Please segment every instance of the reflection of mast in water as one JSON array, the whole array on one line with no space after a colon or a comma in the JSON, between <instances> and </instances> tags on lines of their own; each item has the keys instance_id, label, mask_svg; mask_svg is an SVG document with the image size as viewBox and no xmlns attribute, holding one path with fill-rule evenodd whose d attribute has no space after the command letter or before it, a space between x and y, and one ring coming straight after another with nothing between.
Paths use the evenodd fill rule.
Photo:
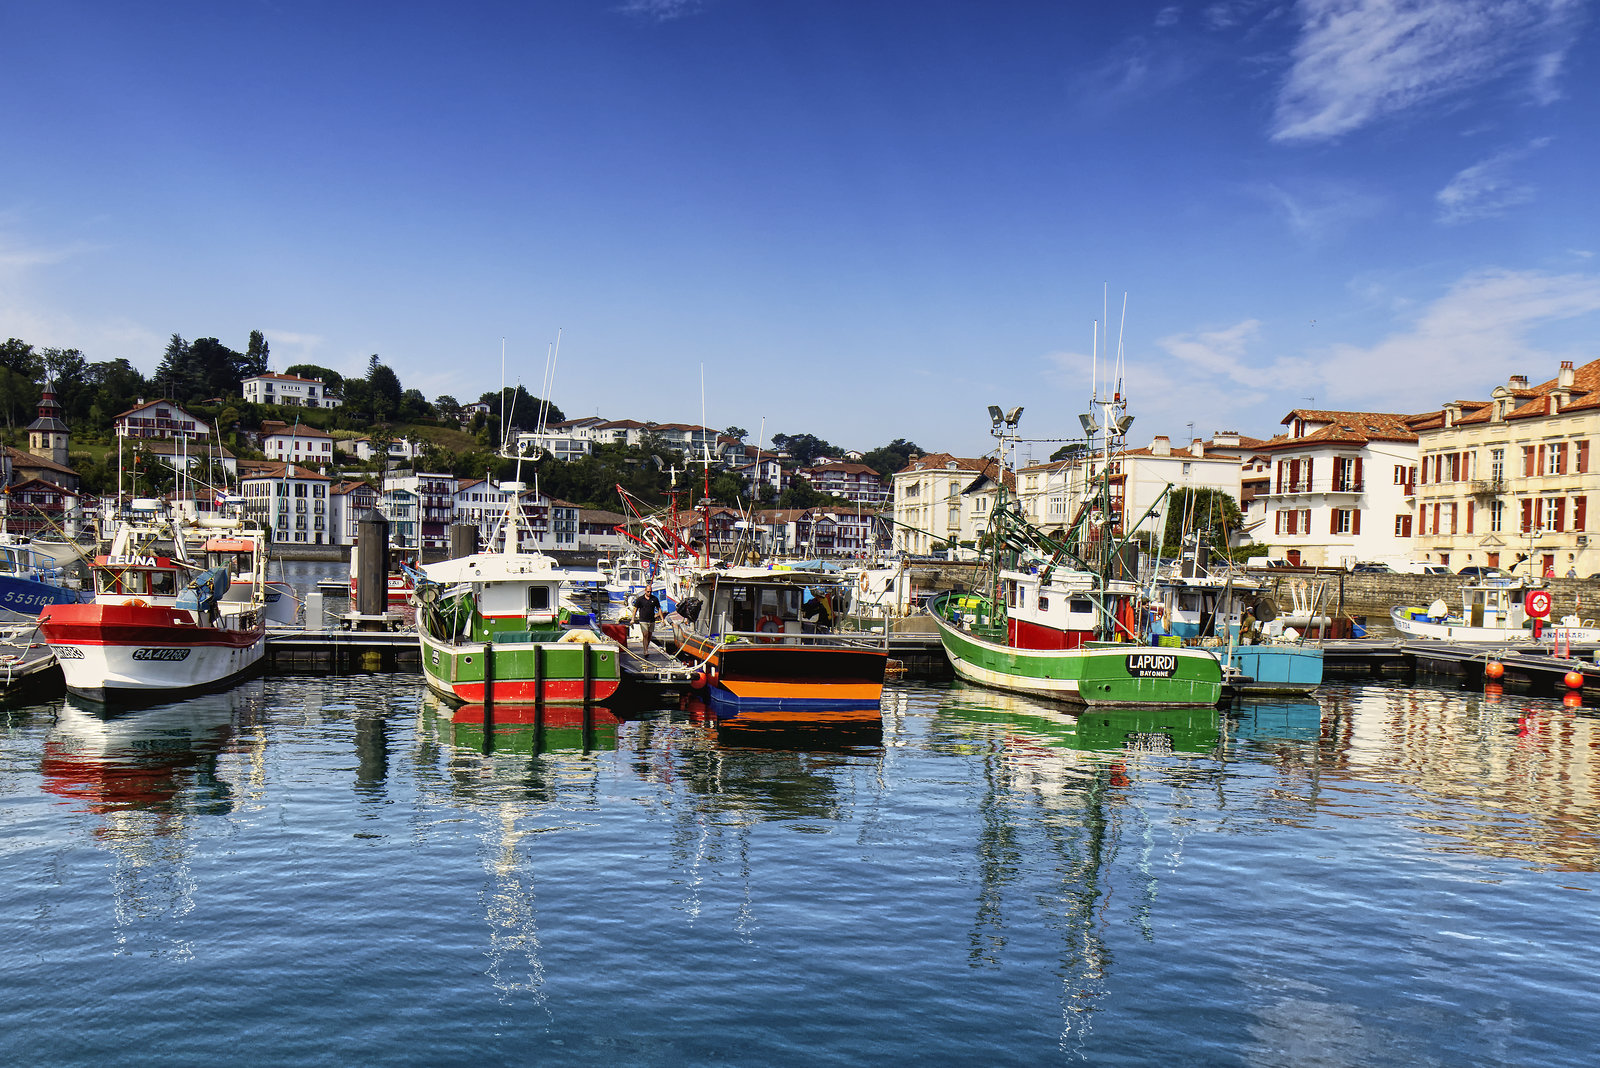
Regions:
<instances>
[{"instance_id":1,"label":"reflection of mast in water","mask_svg":"<svg viewBox=\"0 0 1600 1068\"><path fill-rule=\"evenodd\" d=\"M971 941L973 964L997 963L1006 943L1004 909L1006 884L1023 869L1019 800L1034 798L1040 811L1034 823L1058 855L1060 913L1046 919L1063 934L1061 1049L1080 1050L1092 1026L1092 1012L1105 993L1110 956L1103 932L1108 921L1095 913L1109 902L1112 870L1123 834L1117 814L1130 812L1138 815L1144 843L1137 869L1144 888L1133 907L1135 922L1147 939L1153 938L1149 913L1157 882L1149 861L1154 848L1153 828L1135 805L1130 770L1153 757L1170 758L1182 752L1213 754L1221 737L1216 710L1095 709L1072 715L1028 699L987 691L956 689L944 705L942 726L971 739L971 725L986 729L985 794L980 805L979 869L982 882ZM1159 773L1178 790L1206 772L1170 766Z\"/></svg>"},{"instance_id":2,"label":"reflection of mast in water","mask_svg":"<svg viewBox=\"0 0 1600 1068\"><path fill-rule=\"evenodd\" d=\"M215 693L172 704L110 715L67 697L43 745L41 768L43 789L102 819L92 837L116 857L112 877L119 928L161 916L180 917L193 909L194 879L189 869L192 841L191 824L197 816L226 815L234 810L234 789L217 774L218 757L232 736L236 697Z\"/></svg>"},{"instance_id":3,"label":"reflection of mast in water","mask_svg":"<svg viewBox=\"0 0 1600 1068\"><path fill-rule=\"evenodd\" d=\"M531 832L517 829L517 818L525 814L520 804L506 803L499 807L499 835L486 834L486 839L493 848L493 855L485 864L493 882L487 893L485 917L490 930L488 955L490 962L488 974L501 1002L510 1003L513 994L526 993L549 1015L544 987L545 977L536 917L534 880L531 871L525 875L520 869L529 861L518 857L518 845L522 837ZM528 971L514 975L524 960Z\"/></svg>"}]
</instances>

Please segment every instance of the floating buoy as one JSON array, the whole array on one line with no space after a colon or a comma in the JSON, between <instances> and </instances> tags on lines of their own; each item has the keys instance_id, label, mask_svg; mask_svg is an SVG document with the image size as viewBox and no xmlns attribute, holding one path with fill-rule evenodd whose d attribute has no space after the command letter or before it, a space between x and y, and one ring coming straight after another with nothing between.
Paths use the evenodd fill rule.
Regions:
<instances>
[{"instance_id":1,"label":"floating buoy","mask_svg":"<svg viewBox=\"0 0 1600 1068\"><path fill-rule=\"evenodd\" d=\"M704 688L707 684L706 674L703 672L697 672L690 678L690 685L692 689L699 690Z\"/></svg>"},{"instance_id":2,"label":"floating buoy","mask_svg":"<svg viewBox=\"0 0 1600 1068\"><path fill-rule=\"evenodd\" d=\"M1582 688L1584 684L1584 676L1582 672L1578 670L1570 670L1564 677L1565 685L1570 689L1576 690Z\"/></svg>"},{"instance_id":3,"label":"floating buoy","mask_svg":"<svg viewBox=\"0 0 1600 1068\"><path fill-rule=\"evenodd\" d=\"M1484 673L1487 678L1498 680L1504 675L1504 664L1496 660L1489 660L1485 666Z\"/></svg>"}]
</instances>

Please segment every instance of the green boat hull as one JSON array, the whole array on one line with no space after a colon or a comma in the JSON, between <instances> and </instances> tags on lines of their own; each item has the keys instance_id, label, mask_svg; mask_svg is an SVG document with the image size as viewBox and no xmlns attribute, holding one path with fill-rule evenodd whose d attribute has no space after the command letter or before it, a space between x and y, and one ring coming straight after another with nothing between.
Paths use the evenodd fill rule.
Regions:
<instances>
[{"instance_id":1,"label":"green boat hull","mask_svg":"<svg viewBox=\"0 0 1600 1068\"><path fill-rule=\"evenodd\" d=\"M981 685L1080 706L1185 707L1213 707L1221 700L1222 669L1217 657L1205 649L1157 647L1124 643L1096 642L1068 650L1019 649L980 636L956 626L936 613L930 614L938 628L943 646L959 678Z\"/></svg>"}]
</instances>

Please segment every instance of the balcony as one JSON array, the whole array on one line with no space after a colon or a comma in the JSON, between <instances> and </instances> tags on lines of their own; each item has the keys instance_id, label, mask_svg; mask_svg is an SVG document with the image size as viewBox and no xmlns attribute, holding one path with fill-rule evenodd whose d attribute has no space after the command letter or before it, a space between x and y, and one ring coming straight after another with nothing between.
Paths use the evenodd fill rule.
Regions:
<instances>
[{"instance_id":1,"label":"balcony","mask_svg":"<svg viewBox=\"0 0 1600 1068\"><path fill-rule=\"evenodd\" d=\"M1503 478L1494 478L1486 480L1473 480L1470 484L1470 492L1473 497L1485 500L1494 498L1507 492L1507 486Z\"/></svg>"}]
</instances>

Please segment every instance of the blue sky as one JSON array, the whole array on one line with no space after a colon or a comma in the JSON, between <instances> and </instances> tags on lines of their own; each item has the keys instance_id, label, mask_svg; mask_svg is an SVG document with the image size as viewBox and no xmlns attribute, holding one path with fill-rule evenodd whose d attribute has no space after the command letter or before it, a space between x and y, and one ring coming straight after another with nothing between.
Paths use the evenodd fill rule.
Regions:
<instances>
[{"instance_id":1,"label":"blue sky","mask_svg":"<svg viewBox=\"0 0 1600 1068\"><path fill-rule=\"evenodd\" d=\"M553 397L569 414L695 422L710 424L816 435L863 450L903 436L931 449L977 454L990 447L985 406L1025 404L1024 433L1066 438L1088 401L1091 336L1109 289L1114 346L1122 299L1133 441L1229 429L1266 437L1295 405L1418 411L1486 392L1512 372L1551 378L1560 360L1600 358L1596 16L1588 0L1228 0L1199 4L780 0L529 0L525 3L0 3L0 26L12 63L0 113L0 334L155 368L168 335L215 336L241 350L252 328L267 332L277 369L305 361L360 375L375 352L412 388L467 399L498 386L504 337L511 379L538 391L550 342L563 331Z\"/></svg>"}]
</instances>

